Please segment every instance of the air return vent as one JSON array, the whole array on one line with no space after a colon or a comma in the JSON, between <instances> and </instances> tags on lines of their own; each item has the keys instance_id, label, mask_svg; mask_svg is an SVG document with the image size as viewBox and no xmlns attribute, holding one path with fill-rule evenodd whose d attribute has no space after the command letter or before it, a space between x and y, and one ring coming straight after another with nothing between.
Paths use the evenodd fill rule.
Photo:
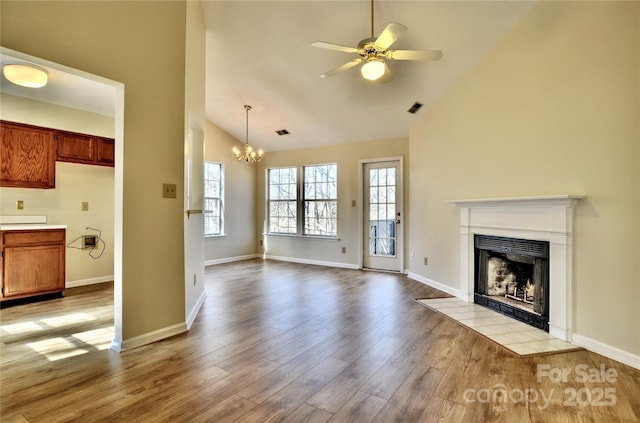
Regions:
<instances>
[{"instance_id":1,"label":"air return vent","mask_svg":"<svg viewBox=\"0 0 640 423\"><path fill-rule=\"evenodd\" d=\"M408 110L409 113L414 114L423 106L423 104L418 102L415 102Z\"/></svg>"},{"instance_id":2,"label":"air return vent","mask_svg":"<svg viewBox=\"0 0 640 423\"><path fill-rule=\"evenodd\" d=\"M282 130L276 130L276 133L281 136L290 134L290 132L289 131L285 129L280 129Z\"/></svg>"}]
</instances>

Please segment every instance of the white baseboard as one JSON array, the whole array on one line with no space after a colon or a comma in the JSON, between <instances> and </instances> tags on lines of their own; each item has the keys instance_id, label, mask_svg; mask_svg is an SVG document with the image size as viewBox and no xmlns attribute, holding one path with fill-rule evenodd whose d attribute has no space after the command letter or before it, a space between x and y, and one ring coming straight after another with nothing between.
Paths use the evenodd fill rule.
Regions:
<instances>
[{"instance_id":1,"label":"white baseboard","mask_svg":"<svg viewBox=\"0 0 640 423\"><path fill-rule=\"evenodd\" d=\"M259 258L263 256L260 254L249 254L251 255L246 255L219 259L209 260L205 260L204 265L207 266L216 265L220 264L246 260L255 258Z\"/></svg>"},{"instance_id":2,"label":"white baseboard","mask_svg":"<svg viewBox=\"0 0 640 423\"><path fill-rule=\"evenodd\" d=\"M65 288L70 288L83 286L101 283L108 282L114 282L114 275L109 275L105 276L73 281L65 281Z\"/></svg>"},{"instance_id":3,"label":"white baseboard","mask_svg":"<svg viewBox=\"0 0 640 423\"><path fill-rule=\"evenodd\" d=\"M160 329L141 335L128 339L122 340L122 341L114 339L110 347L113 351L121 352L145 345L165 339L188 331L185 322L170 326Z\"/></svg>"},{"instance_id":4,"label":"white baseboard","mask_svg":"<svg viewBox=\"0 0 640 423\"><path fill-rule=\"evenodd\" d=\"M189 313L186 320L186 324L187 330L191 330L190 329L200 309L206 298L206 293L202 292L196 303L192 309Z\"/></svg>"},{"instance_id":5,"label":"white baseboard","mask_svg":"<svg viewBox=\"0 0 640 423\"><path fill-rule=\"evenodd\" d=\"M421 276L411 272L408 272L407 275L409 278L417 281L427 285L451 295L468 301L466 297L463 292L458 289L449 286L432 280L428 278Z\"/></svg>"},{"instance_id":6,"label":"white baseboard","mask_svg":"<svg viewBox=\"0 0 640 423\"><path fill-rule=\"evenodd\" d=\"M353 269L361 269L357 264L353 264L334 262L329 262L313 260L294 258L290 257L278 256L273 256L267 255L266 258L273 260L291 262L303 264L307 264L314 265L331 267Z\"/></svg>"},{"instance_id":7,"label":"white baseboard","mask_svg":"<svg viewBox=\"0 0 640 423\"><path fill-rule=\"evenodd\" d=\"M609 345L582 335L573 333L571 342L576 345L583 347L588 350L597 353L640 370L640 356L624 350Z\"/></svg>"}]
</instances>

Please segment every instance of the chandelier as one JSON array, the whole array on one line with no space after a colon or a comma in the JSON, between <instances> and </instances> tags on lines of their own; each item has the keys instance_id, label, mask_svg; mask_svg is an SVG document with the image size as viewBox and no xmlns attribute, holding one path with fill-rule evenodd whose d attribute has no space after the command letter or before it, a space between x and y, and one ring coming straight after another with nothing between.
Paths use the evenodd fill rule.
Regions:
<instances>
[{"instance_id":1,"label":"chandelier","mask_svg":"<svg viewBox=\"0 0 640 423\"><path fill-rule=\"evenodd\" d=\"M252 107L249 105L243 105L246 112L246 130L244 151L242 152L236 147L233 148L233 155L237 161L241 162L245 162L251 164L259 162L263 156L263 152L261 149L256 152L248 143L248 114Z\"/></svg>"}]
</instances>

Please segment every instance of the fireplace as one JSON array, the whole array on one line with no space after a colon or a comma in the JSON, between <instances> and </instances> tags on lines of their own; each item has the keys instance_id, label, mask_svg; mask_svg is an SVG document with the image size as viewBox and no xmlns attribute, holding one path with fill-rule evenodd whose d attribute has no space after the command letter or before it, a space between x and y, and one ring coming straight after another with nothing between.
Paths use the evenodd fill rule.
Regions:
<instances>
[{"instance_id":1,"label":"fireplace","mask_svg":"<svg viewBox=\"0 0 640 423\"><path fill-rule=\"evenodd\" d=\"M542 305L548 314L548 330L549 334L565 341L571 341L573 326L573 279L572 268L573 258L572 241L573 235L572 231L574 208L577 202L585 196L579 195L550 195L548 196L454 200L449 202L460 208L460 284L459 289L450 293L471 302L475 301L476 286L475 273L477 259L475 249L475 235L481 235L530 241L546 241L548 245L548 288L544 291L545 299Z\"/></svg>"},{"instance_id":2,"label":"fireplace","mask_svg":"<svg viewBox=\"0 0 640 423\"><path fill-rule=\"evenodd\" d=\"M495 310L510 317L544 330L549 331L548 319L549 299L549 242L542 241L482 235L474 235L474 244L475 266L474 273L475 277L474 302Z\"/></svg>"}]
</instances>

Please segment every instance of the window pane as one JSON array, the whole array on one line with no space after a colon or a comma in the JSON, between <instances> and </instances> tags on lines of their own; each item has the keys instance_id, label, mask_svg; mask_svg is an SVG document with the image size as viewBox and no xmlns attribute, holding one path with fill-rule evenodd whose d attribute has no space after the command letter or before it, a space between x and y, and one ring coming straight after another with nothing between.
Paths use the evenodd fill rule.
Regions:
<instances>
[{"instance_id":1,"label":"window pane","mask_svg":"<svg viewBox=\"0 0 640 423\"><path fill-rule=\"evenodd\" d=\"M336 178L337 170L337 165L333 164L326 165L304 166L304 234L309 235L318 235L333 236L337 235L337 182Z\"/></svg>"},{"instance_id":2,"label":"window pane","mask_svg":"<svg viewBox=\"0 0 640 423\"><path fill-rule=\"evenodd\" d=\"M204 162L204 208L203 212L204 216L204 234L209 236L214 235L221 235L224 231L224 205L223 201L224 197L224 172L222 164L210 162Z\"/></svg>"}]
</instances>

